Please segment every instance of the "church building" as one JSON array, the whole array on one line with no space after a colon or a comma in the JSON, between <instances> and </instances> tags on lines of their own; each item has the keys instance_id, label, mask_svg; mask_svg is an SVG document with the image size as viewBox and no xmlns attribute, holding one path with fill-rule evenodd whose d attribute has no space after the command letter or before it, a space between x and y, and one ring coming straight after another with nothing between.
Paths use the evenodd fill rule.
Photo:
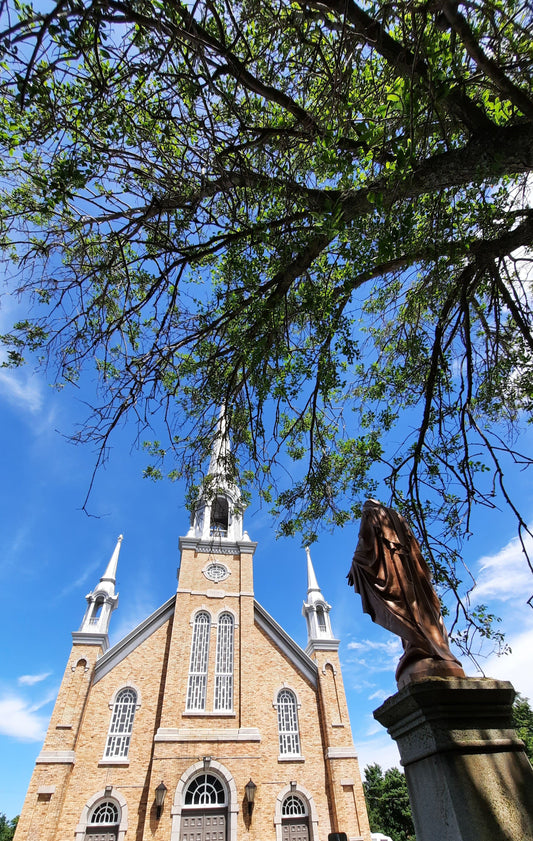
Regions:
<instances>
[{"instance_id":1,"label":"church building","mask_svg":"<svg viewBox=\"0 0 533 841\"><path fill-rule=\"evenodd\" d=\"M303 608L309 641L304 651L253 597L253 559L256 546L244 529L239 489L223 477L222 464L227 455L227 441L221 433L212 455L207 482L199 497L188 534L180 539L181 562L176 593L124 638L109 649L108 632L111 615L119 603L115 588L121 536L101 580L87 598L87 608L79 631L73 633L73 645L42 750L38 756L14 841L282 841L328 841L329 833L346 833L349 841L371 841L356 751L353 743L338 654L339 642L332 633L329 605L323 597L307 551L308 589Z\"/></svg>"}]
</instances>

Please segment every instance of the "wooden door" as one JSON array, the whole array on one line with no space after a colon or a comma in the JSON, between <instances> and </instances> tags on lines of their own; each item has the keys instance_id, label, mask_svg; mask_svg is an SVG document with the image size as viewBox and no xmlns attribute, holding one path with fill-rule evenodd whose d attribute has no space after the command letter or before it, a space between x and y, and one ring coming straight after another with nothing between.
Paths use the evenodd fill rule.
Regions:
<instances>
[{"instance_id":1,"label":"wooden door","mask_svg":"<svg viewBox=\"0 0 533 841\"><path fill-rule=\"evenodd\" d=\"M180 841L226 841L226 812L210 810L202 811L198 810L193 812L183 812L181 820Z\"/></svg>"},{"instance_id":2,"label":"wooden door","mask_svg":"<svg viewBox=\"0 0 533 841\"><path fill-rule=\"evenodd\" d=\"M299 816L300 817L288 818L283 818L282 823L282 841L309 841L309 827L308 818Z\"/></svg>"}]
</instances>

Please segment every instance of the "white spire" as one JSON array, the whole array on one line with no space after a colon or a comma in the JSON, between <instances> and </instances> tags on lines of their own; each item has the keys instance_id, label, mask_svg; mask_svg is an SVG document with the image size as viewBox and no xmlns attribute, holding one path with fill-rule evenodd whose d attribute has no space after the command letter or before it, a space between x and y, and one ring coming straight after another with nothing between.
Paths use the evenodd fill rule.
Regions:
<instances>
[{"instance_id":1,"label":"white spire","mask_svg":"<svg viewBox=\"0 0 533 841\"><path fill-rule=\"evenodd\" d=\"M105 572L96 588L86 596L87 608L79 631L74 636L75 641L86 642L93 638L95 642L103 643L104 651L108 644L108 633L110 617L118 603L118 596L115 592L116 577L118 560L123 536L119 535L115 548L107 565Z\"/></svg>"},{"instance_id":2,"label":"white spire","mask_svg":"<svg viewBox=\"0 0 533 841\"><path fill-rule=\"evenodd\" d=\"M326 601L318 584L311 558L310 549L306 546L307 566L307 599L304 603L302 612L307 622L308 636L308 645L305 651L309 654L318 649L338 649L339 641L335 639L332 631L329 613L331 607Z\"/></svg>"},{"instance_id":3,"label":"white spire","mask_svg":"<svg viewBox=\"0 0 533 841\"><path fill-rule=\"evenodd\" d=\"M123 535L119 535L115 548L112 554L105 572L100 581L99 591L105 591L114 596L114 590L116 582L116 576L118 561Z\"/></svg>"},{"instance_id":4,"label":"white spire","mask_svg":"<svg viewBox=\"0 0 533 841\"><path fill-rule=\"evenodd\" d=\"M230 451L230 444L226 420L226 409L224 405L220 409L216 427L216 431L212 449L208 471L208 475L220 477L221 479L225 476L227 469L227 462Z\"/></svg>"},{"instance_id":5,"label":"white spire","mask_svg":"<svg viewBox=\"0 0 533 841\"><path fill-rule=\"evenodd\" d=\"M307 603L314 603L318 601L325 602L317 581L311 558L310 550L307 545L305 548L307 559L307 580L308 584L307 595Z\"/></svg>"},{"instance_id":6,"label":"white spire","mask_svg":"<svg viewBox=\"0 0 533 841\"><path fill-rule=\"evenodd\" d=\"M195 538L204 541L229 541L233 542L250 541L249 535L243 531L241 495L238 487L227 475L229 467L230 443L226 420L226 408L224 404L219 411L206 481L199 494L187 538Z\"/></svg>"}]
</instances>

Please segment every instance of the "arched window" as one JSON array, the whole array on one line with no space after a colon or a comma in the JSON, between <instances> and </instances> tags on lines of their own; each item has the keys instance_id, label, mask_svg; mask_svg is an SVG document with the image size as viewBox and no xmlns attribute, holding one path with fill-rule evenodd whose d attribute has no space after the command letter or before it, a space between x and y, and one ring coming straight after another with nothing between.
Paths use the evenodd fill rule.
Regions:
<instances>
[{"instance_id":1,"label":"arched window","mask_svg":"<svg viewBox=\"0 0 533 841\"><path fill-rule=\"evenodd\" d=\"M300 745L297 710L297 702L295 694L289 689L284 688L278 693L277 700L278 723L280 755L300 755Z\"/></svg>"},{"instance_id":2,"label":"arched window","mask_svg":"<svg viewBox=\"0 0 533 841\"><path fill-rule=\"evenodd\" d=\"M290 817L305 816L307 813L306 805L302 799L296 795L291 794L283 801L282 812L282 817Z\"/></svg>"},{"instance_id":3,"label":"arched window","mask_svg":"<svg viewBox=\"0 0 533 841\"><path fill-rule=\"evenodd\" d=\"M85 837L93 839L96 841L113 841L117 838L120 820L120 813L117 804L111 800L106 800L96 805L92 811L86 829Z\"/></svg>"},{"instance_id":4,"label":"arched window","mask_svg":"<svg viewBox=\"0 0 533 841\"><path fill-rule=\"evenodd\" d=\"M130 687L126 687L120 691L116 697L114 706L105 750L104 757L115 757L122 758L127 757L129 749L133 724L137 702L137 693Z\"/></svg>"},{"instance_id":5,"label":"arched window","mask_svg":"<svg viewBox=\"0 0 533 841\"><path fill-rule=\"evenodd\" d=\"M210 633L211 622L210 615L203 610L196 615L193 630L186 707L188 711L201 710L205 711Z\"/></svg>"},{"instance_id":6,"label":"arched window","mask_svg":"<svg viewBox=\"0 0 533 841\"><path fill-rule=\"evenodd\" d=\"M212 502L210 524L210 536L217 536L227 537L229 522L229 504L226 498L222 496L216 496Z\"/></svg>"},{"instance_id":7,"label":"arched window","mask_svg":"<svg viewBox=\"0 0 533 841\"><path fill-rule=\"evenodd\" d=\"M326 620L323 606L319 604L316 609L317 622L319 631L326 631Z\"/></svg>"},{"instance_id":8,"label":"arched window","mask_svg":"<svg viewBox=\"0 0 533 841\"><path fill-rule=\"evenodd\" d=\"M233 707L233 671L234 649L234 619L230 613L223 613L219 618L218 624L216 658L214 707L215 711L230 711Z\"/></svg>"},{"instance_id":9,"label":"arched window","mask_svg":"<svg viewBox=\"0 0 533 841\"><path fill-rule=\"evenodd\" d=\"M222 783L214 774L203 773L194 778L185 791L184 796L184 805L193 807L198 806L208 806L217 807L226 805L226 790Z\"/></svg>"},{"instance_id":10,"label":"arched window","mask_svg":"<svg viewBox=\"0 0 533 841\"><path fill-rule=\"evenodd\" d=\"M291 793L285 799L282 806L282 841L309 841L309 823L307 807L303 799L295 794Z\"/></svg>"}]
</instances>

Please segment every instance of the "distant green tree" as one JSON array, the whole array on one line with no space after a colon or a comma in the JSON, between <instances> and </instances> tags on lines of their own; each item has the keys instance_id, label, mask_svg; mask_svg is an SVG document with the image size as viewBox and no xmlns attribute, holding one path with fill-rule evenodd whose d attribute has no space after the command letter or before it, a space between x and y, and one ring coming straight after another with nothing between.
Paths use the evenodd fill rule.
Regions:
<instances>
[{"instance_id":1,"label":"distant green tree","mask_svg":"<svg viewBox=\"0 0 533 841\"><path fill-rule=\"evenodd\" d=\"M533 712L529 700L518 693L513 704L513 723L518 735L524 742L529 760L533 763Z\"/></svg>"},{"instance_id":2,"label":"distant green tree","mask_svg":"<svg viewBox=\"0 0 533 841\"><path fill-rule=\"evenodd\" d=\"M405 776L401 771L396 768L387 769L384 774L379 764L373 764L365 768L365 779L363 784L371 831L380 832L389 836L395 841L415 841L415 834Z\"/></svg>"},{"instance_id":3,"label":"distant green tree","mask_svg":"<svg viewBox=\"0 0 533 841\"><path fill-rule=\"evenodd\" d=\"M18 821L18 816L10 820L9 821L4 813L0 813L0 841L11 841L14 837L15 832Z\"/></svg>"}]
</instances>

